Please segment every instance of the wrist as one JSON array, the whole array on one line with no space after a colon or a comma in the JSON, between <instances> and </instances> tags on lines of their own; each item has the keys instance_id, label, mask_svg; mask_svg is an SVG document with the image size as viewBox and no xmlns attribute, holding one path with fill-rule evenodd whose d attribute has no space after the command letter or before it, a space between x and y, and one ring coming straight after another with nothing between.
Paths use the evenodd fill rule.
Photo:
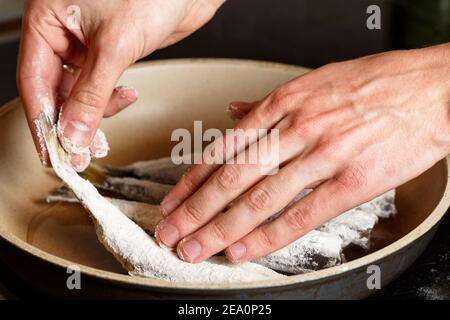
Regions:
<instances>
[{"instance_id":1,"label":"wrist","mask_svg":"<svg viewBox=\"0 0 450 320\"><path fill-rule=\"evenodd\" d=\"M416 96L419 101L421 97L425 98L422 102L424 109L422 115L424 118L423 126L430 128L432 133L431 138L432 144L436 149L441 159L450 153L450 76L450 43L446 43L430 47L410 50L405 63L413 70L420 70L420 77L423 81L421 87L417 89Z\"/></svg>"}]
</instances>

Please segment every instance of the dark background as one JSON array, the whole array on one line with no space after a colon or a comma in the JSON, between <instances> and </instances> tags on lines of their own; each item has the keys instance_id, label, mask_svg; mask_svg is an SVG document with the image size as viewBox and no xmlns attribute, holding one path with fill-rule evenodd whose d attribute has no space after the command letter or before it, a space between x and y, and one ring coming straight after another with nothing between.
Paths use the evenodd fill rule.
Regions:
<instances>
[{"instance_id":1,"label":"dark background","mask_svg":"<svg viewBox=\"0 0 450 320\"><path fill-rule=\"evenodd\" d=\"M220 57L265 60L301 65L308 67L317 67L331 62L344 60L393 49L406 48L414 48L450 41L450 0L275 0L228 0L210 23L187 39L173 46L157 52L146 59L159 59L187 57ZM450 299L450 220L448 216L442 223L435 239L423 255L403 276L386 288L377 293L374 298L425 298ZM0 44L0 105L17 96L17 90L15 84L15 71L18 42ZM0 279L19 296L28 296L33 293L27 286L16 279L8 270L0 265ZM382 19L381 30L370 30L366 28L367 7L373 4L380 6Z\"/></svg>"},{"instance_id":2,"label":"dark background","mask_svg":"<svg viewBox=\"0 0 450 320\"><path fill-rule=\"evenodd\" d=\"M317 67L331 62L344 60L398 48L412 48L450 41L450 0L269 0L228 0L209 24L188 38L173 46L154 53L146 60L186 57L215 57L242 58L273 61L300 65L308 67ZM15 68L18 49L18 42L0 45L0 105L17 95L15 80ZM381 30L370 30L366 28L367 6L377 4L381 9Z\"/></svg>"}]
</instances>

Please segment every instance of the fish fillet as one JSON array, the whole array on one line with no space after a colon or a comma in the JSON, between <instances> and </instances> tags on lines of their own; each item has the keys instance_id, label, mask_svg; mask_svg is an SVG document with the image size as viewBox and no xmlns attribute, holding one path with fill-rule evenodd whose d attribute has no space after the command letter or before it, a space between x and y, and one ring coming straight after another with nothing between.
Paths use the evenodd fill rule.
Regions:
<instances>
[{"instance_id":1,"label":"fish fillet","mask_svg":"<svg viewBox=\"0 0 450 320\"><path fill-rule=\"evenodd\" d=\"M153 238L135 223L124 215L120 210L100 195L95 187L88 181L82 178L72 169L68 163L67 155L62 148L57 140L56 129L51 123L47 116L41 115L36 124L39 129L40 136L45 141L53 167L56 173L67 185L90 213L95 225L98 238L104 245L128 271L132 275L180 282L199 283L230 283L254 281L277 278L284 276L266 267L252 263L233 264L228 262L222 257L215 257L202 263L192 264L184 262L177 257L174 252L160 247Z\"/></svg>"},{"instance_id":2,"label":"fish fillet","mask_svg":"<svg viewBox=\"0 0 450 320\"><path fill-rule=\"evenodd\" d=\"M134 177L146 180L149 180L163 184L175 185L188 170L192 166L189 164L183 164L177 165L171 157L165 157L163 158L136 162L130 165L123 167L115 167L109 166L103 167L103 169L107 175L121 177L127 176L128 177Z\"/></svg>"}]
</instances>

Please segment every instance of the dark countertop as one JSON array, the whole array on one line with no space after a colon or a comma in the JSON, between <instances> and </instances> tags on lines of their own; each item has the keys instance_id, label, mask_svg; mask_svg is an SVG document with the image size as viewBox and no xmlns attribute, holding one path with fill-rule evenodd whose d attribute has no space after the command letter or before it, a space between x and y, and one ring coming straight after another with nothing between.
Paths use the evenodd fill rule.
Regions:
<instances>
[{"instance_id":1,"label":"dark countertop","mask_svg":"<svg viewBox=\"0 0 450 320\"><path fill-rule=\"evenodd\" d=\"M289 0L292 6L282 12L270 5L271 1L248 0L246 1L230 1L209 25L181 43L153 54L152 59L183 57L199 57L203 56L259 59L276 61L314 67L333 61L346 59L390 49L386 27L379 33L370 33L355 26L361 25L365 18L347 14L348 10L359 11L358 6L364 7L369 2L356 0L339 2L339 8L334 1L326 0L327 6L314 5L312 1L302 0ZM434 239L422 255L403 275L386 287L376 293L371 299L450 299L450 217L448 213L441 223ZM15 73L18 43L0 44L0 106L18 95L15 82ZM28 298L45 297L43 293L37 292L0 263L0 298ZM256 7L261 11L261 15L235 15L236 10L233 6L240 6L239 12L249 12ZM292 49L292 29L297 36L301 46ZM390 0L375 1L383 8ZM321 15L306 15L304 11L314 13L321 9ZM296 12L302 12L290 20L289 15ZM254 33L263 34L258 38L250 36ZM285 18L281 24L278 18L284 14ZM235 23L226 23L233 18ZM347 36L350 29L353 36Z\"/></svg>"}]
</instances>

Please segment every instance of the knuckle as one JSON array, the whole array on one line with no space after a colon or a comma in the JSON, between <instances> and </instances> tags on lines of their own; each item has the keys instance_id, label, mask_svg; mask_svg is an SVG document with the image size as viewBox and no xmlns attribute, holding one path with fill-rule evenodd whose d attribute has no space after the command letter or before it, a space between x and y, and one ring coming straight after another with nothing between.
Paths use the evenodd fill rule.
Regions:
<instances>
[{"instance_id":1,"label":"knuckle","mask_svg":"<svg viewBox=\"0 0 450 320\"><path fill-rule=\"evenodd\" d=\"M271 117L273 117L277 115L281 112L282 108L285 104L285 101L279 101L278 99L274 101L269 103L268 103L264 109L264 113Z\"/></svg>"},{"instance_id":2,"label":"knuckle","mask_svg":"<svg viewBox=\"0 0 450 320\"><path fill-rule=\"evenodd\" d=\"M319 144L315 150L315 153L319 159L327 159L328 162L336 164L337 166L341 163L342 159L341 152L342 154L342 147L343 149L342 143L338 138L334 138L332 139L326 140L319 143Z\"/></svg>"},{"instance_id":3,"label":"knuckle","mask_svg":"<svg viewBox=\"0 0 450 320\"><path fill-rule=\"evenodd\" d=\"M272 198L271 191L270 193L267 189L261 188L256 188L255 190L251 191L249 196L247 200L247 204L249 208L250 208L252 212L258 212L260 211L269 209L272 205L273 200Z\"/></svg>"},{"instance_id":4,"label":"knuckle","mask_svg":"<svg viewBox=\"0 0 450 320\"><path fill-rule=\"evenodd\" d=\"M103 108L103 101L104 101L103 97L94 90L90 89L82 89L84 90L80 90L76 91L72 98L73 101L83 106L85 112L90 113L95 113Z\"/></svg>"},{"instance_id":5,"label":"knuckle","mask_svg":"<svg viewBox=\"0 0 450 320\"><path fill-rule=\"evenodd\" d=\"M308 101L311 97L311 93L306 90L299 90L298 85L294 85L286 84L272 92L263 102L263 109L265 113L272 117L282 116L294 108L295 106L307 104ZM301 112L302 108L297 108L297 112Z\"/></svg>"},{"instance_id":6,"label":"knuckle","mask_svg":"<svg viewBox=\"0 0 450 320\"><path fill-rule=\"evenodd\" d=\"M268 249L272 248L274 245L274 244L271 237L270 236L267 232L266 228L262 227L261 227L256 230L256 235L255 233L257 243L260 247Z\"/></svg>"},{"instance_id":7,"label":"knuckle","mask_svg":"<svg viewBox=\"0 0 450 320\"><path fill-rule=\"evenodd\" d=\"M224 165L220 170L216 178L219 185L222 189L227 190L233 189L237 186L239 185L240 176L241 176L240 170L238 166L234 165Z\"/></svg>"},{"instance_id":8,"label":"knuckle","mask_svg":"<svg viewBox=\"0 0 450 320\"><path fill-rule=\"evenodd\" d=\"M318 124L319 123L315 120L311 120L305 119L302 117L298 117L293 121L292 125L292 129L294 133L298 136L302 138L309 137L311 137L314 131L317 130Z\"/></svg>"},{"instance_id":9,"label":"knuckle","mask_svg":"<svg viewBox=\"0 0 450 320\"><path fill-rule=\"evenodd\" d=\"M187 201L185 204L185 208L184 213L185 211L186 216L192 223L196 225L201 224L203 215L201 211L190 201Z\"/></svg>"},{"instance_id":10,"label":"knuckle","mask_svg":"<svg viewBox=\"0 0 450 320\"><path fill-rule=\"evenodd\" d=\"M365 187L366 183L366 174L364 170L360 165L354 165L344 170L344 171L336 177L336 181L345 189L348 191L354 191Z\"/></svg>"},{"instance_id":11,"label":"knuckle","mask_svg":"<svg viewBox=\"0 0 450 320\"><path fill-rule=\"evenodd\" d=\"M289 209L285 214L285 218L288 226L296 233L306 230L310 230L311 220L311 211L305 204L300 206L296 206Z\"/></svg>"},{"instance_id":12,"label":"knuckle","mask_svg":"<svg viewBox=\"0 0 450 320\"><path fill-rule=\"evenodd\" d=\"M292 93L289 87L287 86L283 86L275 90L271 96L271 101L272 103L268 105L273 105L284 106L290 103L292 99L291 98L291 93Z\"/></svg>"},{"instance_id":13,"label":"knuckle","mask_svg":"<svg viewBox=\"0 0 450 320\"><path fill-rule=\"evenodd\" d=\"M289 90L283 87L281 87L270 94L268 98L266 100L263 107L262 111L266 114L272 117L277 115L283 110L285 106L289 105L292 99L291 99Z\"/></svg>"},{"instance_id":14,"label":"knuckle","mask_svg":"<svg viewBox=\"0 0 450 320\"><path fill-rule=\"evenodd\" d=\"M195 178L192 173L192 170L185 173L182 178L182 182L185 188L188 193L193 193L197 188L197 183L195 182Z\"/></svg>"},{"instance_id":15,"label":"knuckle","mask_svg":"<svg viewBox=\"0 0 450 320\"><path fill-rule=\"evenodd\" d=\"M213 221L211 225L212 231L214 234L215 238L222 242L225 242L227 239L227 233L225 228L222 223L218 219L217 221Z\"/></svg>"},{"instance_id":16,"label":"knuckle","mask_svg":"<svg viewBox=\"0 0 450 320\"><path fill-rule=\"evenodd\" d=\"M102 31L95 41L95 50L98 59L106 63L113 61L118 65L122 67L126 67L127 65L132 63L132 58L136 55L134 51L134 46L130 46L129 39L127 35L129 31L115 28Z\"/></svg>"}]
</instances>

